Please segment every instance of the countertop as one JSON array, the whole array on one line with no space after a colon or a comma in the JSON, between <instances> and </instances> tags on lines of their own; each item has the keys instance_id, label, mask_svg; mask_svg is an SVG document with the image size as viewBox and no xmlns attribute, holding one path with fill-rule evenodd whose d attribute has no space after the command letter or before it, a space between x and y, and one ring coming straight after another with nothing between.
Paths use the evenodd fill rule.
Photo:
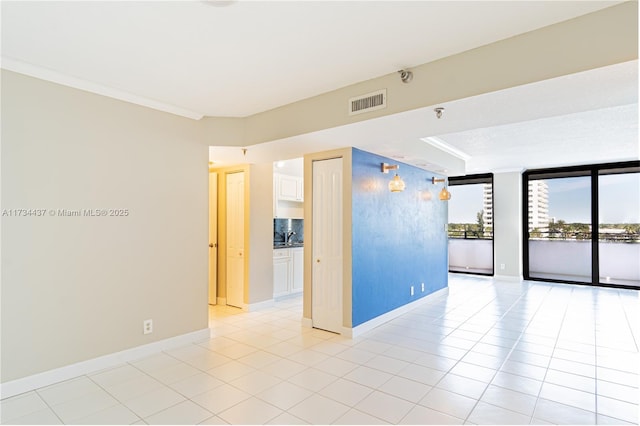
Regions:
<instances>
[{"instance_id":1,"label":"countertop","mask_svg":"<svg viewBox=\"0 0 640 426\"><path fill-rule=\"evenodd\" d=\"M302 242L285 243L283 242L275 242L273 243L273 247L274 249L291 248L300 247L304 247L304 243Z\"/></svg>"}]
</instances>

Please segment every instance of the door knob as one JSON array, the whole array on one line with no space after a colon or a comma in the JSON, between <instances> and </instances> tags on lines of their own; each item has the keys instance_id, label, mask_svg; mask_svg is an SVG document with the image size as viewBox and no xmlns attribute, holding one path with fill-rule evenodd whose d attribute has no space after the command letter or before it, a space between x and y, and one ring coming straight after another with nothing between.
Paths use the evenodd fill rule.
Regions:
<instances>
[{"instance_id":1,"label":"door knob","mask_svg":"<svg viewBox=\"0 0 640 426\"><path fill-rule=\"evenodd\" d=\"M215 247L214 246L213 243L210 243L209 246L211 248Z\"/></svg>"},{"instance_id":2,"label":"door knob","mask_svg":"<svg viewBox=\"0 0 640 426\"><path fill-rule=\"evenodd\" d=\"M320 263L320 259L317 259L316 262L319 263Z\"/></svg>"}]
</instances>

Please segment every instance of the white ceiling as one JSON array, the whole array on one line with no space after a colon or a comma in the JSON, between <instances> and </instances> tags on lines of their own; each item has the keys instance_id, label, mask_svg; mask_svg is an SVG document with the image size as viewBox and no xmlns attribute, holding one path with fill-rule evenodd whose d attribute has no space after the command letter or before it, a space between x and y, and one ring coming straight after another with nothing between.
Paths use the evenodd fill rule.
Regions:
<instances>
[{"instance_id":1,"label":"white ceiling","mask_svg":"<svg viewBox=\"0 0 640 426\"><path fill-rule=\"evenodd\" d=\"M203 116L247 116L408 67L414 66L620 3L609 1L285 1L279 2L238 0L225 7L211 5L216 1L74 1L20 2L2 1L2 68L197 119ZM292 158L320 149L354 146L434 171L446 168L430 157L422 138L434 136L469 155L464 170L447 170L449 174L633 159L638 159L637 61L448 103L442 120L436 120L431 107L250 147L246 157L239 157L240 148L214 148L211 155L226 162L265 161Z\"/></svg>"}]
</instances>

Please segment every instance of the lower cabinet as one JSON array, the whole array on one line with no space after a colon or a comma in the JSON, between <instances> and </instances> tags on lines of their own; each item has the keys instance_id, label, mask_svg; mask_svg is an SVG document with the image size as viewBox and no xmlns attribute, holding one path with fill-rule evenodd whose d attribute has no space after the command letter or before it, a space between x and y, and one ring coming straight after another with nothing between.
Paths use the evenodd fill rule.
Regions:
<instances>
[{"instance_id":1,"label":"lower cabinet","mask_svg":"<svg viewBox=\"0 0 640 426\"><path fill-rule=\"evenodd\" d=\"M286 248L274 249L273 260L273 271L274 297L284 296L285 295L302 291L304 275L303 270L303 247L296 247L292 248Z\"/></svg>"}]
</instances>

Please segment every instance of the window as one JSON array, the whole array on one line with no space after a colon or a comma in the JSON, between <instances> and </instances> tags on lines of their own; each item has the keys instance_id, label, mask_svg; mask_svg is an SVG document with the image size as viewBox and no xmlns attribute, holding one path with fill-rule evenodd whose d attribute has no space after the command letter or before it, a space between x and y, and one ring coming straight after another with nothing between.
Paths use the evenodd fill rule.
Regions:
<instances>
[{"instance_id":1,"label":"window","mask_svg":"<svg viewBox=\"0 0 640 426\"><path fill-rule=\"evenodd\" d=\"M449 189L453 196L448 202L449 272L457 272L490 275L494 275L493 248L493 180L492 174L458 177L449 178Z\"/></svg>"},{"instance_id":2,"label":"window","mask_svg":"<svg viewBox=\"0 0 640 426\"><path fill-rule=\"evenodd\" d=\"M528 195L523 201L524 224L526 223L524 239L524 272L527 279L640 288L640 267L638 263L640 256L640 162L622 163L527 171L523 178L523 193Z\"/></svg>"}]
</instances>

